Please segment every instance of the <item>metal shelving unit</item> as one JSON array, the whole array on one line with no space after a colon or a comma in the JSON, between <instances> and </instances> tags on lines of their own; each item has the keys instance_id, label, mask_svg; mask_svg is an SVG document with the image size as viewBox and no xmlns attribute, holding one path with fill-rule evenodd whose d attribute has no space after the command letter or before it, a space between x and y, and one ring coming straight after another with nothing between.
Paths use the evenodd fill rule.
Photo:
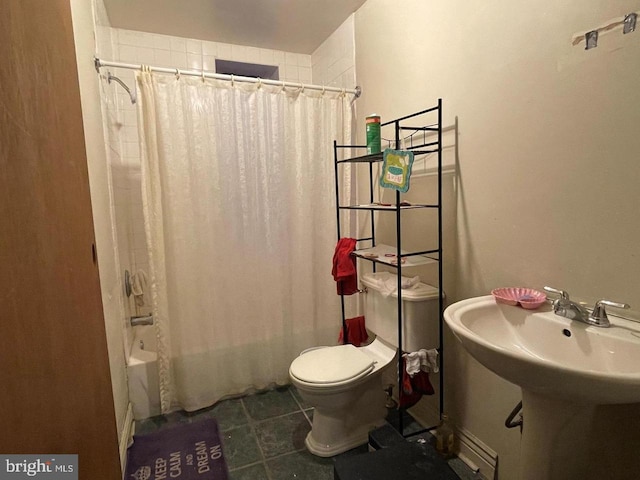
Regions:
<instances>
[{"instance_id":1,"label":"metal shelving unit","mask_svg":"<svg viewBox=\"0 0 640 480\"><path fill-rule=\"evenodd\" d=\"M403 269L436 262L438 267L439 313L439 332L438 347L440 368L439 375L439 410L442 417L444 398L443 310L444 306L442 250L442 101L440 98L436 106L381 124L386 130L393 129L394 138L388 142L390 148L400 150L404 139L410 138L409 146L404 145L404 150L413 151L416 156L430 154L437 154L437 204L415 204L407 205L401 201L401 192L395 191L395 203L386 205L374 202L374 164L383 161L383 152L341 159L339 153L344 149L353 149L362 150L368 147L357 145L339 145L334 141L335 184L336 204L337 236L341 239L340 217L342 211L357 210L370 211L370 237L356 239L359 245L369 241L370 246L356 249L353 254L360 259L372 262L374 273L378 264L397 269L398 284L397 291L398 345L403 346L402 316L403 306L401 282ZM437 236L437 248L413 252L402 249L401 227L402 223L402 212L415 209L437 210L438 231ZM361 205L341 205L339 191L339 166L346 163L364 163L369 165L369 203ZM375 212L386 212L395 214L396 224L396 246L377 244L376 237ZM436 424L409 435L404 434L402 411L398 408L398 420L400 433L406 436L416 435L435 428ZM344 343L348 342L346 325L344 295L341 295L342 324L344 335ZM402 356L398 355L398 396L402 393ZM410 125L409 122L423 122L429 124L421 126ZM396 257L389 257L384 254L392 254ZM376 253L378 257L373 257L370 253ZM401 259L393 263L392 258ZM403 138L406 131L411 133Z\"/></svg>"}]
</instances>

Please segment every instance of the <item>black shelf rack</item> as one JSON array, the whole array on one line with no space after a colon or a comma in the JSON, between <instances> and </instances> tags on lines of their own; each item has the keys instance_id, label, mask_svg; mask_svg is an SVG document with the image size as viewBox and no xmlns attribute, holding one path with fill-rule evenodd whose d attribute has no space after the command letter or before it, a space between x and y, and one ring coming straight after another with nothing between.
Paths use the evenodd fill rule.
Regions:
<instances>
[{"instance_id":1,"label":"black shelf rack","mask_svg":"<svg viewBox=\"0 0 640 480\"><path fill-rule=\"evenodd\" d=\"M442 234L442 99L438 99L436 106L380 124L385 132L392 128L394 138L387 141L389 148L400 149L404 142L403 149L413 151L415 156L430 154L437 154L437 204L415 204L407 205L402 202L400 192L395 191L395 203L386 205L374 204L374 164L383 161L383 152L340 159L340 153L343 149L366 150L366 145L339 145L334 140L335 185L337 232L338 239L342 238L340 224L341 212L347 210L360 210L369 211L370 236L356 239L358 244L369 241L372 246L368 249L359 249L354 252L357 258L372 262L374 273L378 264L397 269L398 282L397 291L398 344L401 348L403 341L402 317L403 305L401 282L403 269L436 262L438 266L439 316L438 320L439 386L439 413L442 418L444 399L444 371L443 326L444 295L443 288ZM413 252L402 251L401 227L402 223L402 212L415 209L437 209L437 248ZM340 205L340 185L339 166L346 163L361 163L368 164L369 188L369 205ZM380 247L393 253L395 259L400 259L394 263L386 256L366 257L366 250L380 248L376 241L375 212L395 212L396 224L396 247ZM417 435L433 429L438 425L427 427L417 432L405 435L402 411L398 408L398 428L404 437ZM341 295L342 326L344 334L344 343L348 343L346 324L344 295ZM398 396L402 390L402 356L398 354L398 376L397 380ZM430 121L427 125L415 126L409 123L425 122Z\"/></svg>"}]
</instances>

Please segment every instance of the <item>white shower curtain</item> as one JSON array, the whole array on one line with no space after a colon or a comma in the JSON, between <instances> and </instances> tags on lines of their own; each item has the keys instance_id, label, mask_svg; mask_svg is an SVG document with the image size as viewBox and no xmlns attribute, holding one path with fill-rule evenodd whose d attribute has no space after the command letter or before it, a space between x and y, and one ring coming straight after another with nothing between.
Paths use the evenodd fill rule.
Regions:
<instances>
[{"instance_id":1,"label":"white shower curtain","mask_svg":"<svg viewBox=\"0 0 640 480\"><path fill-rule=\"evenodd\" d=\"M142 182L147 239L150 255L152 304L158 335L158 355L163 413L179 408L191 411L208 406L224 396L275 383L287 383L289 362L305 348L324 344L335 344L340 326L339 299L330 274L336 239L333 140L346 144L351 143L353 110L350 95L284 89L277 87L143 73L136 74L140 95L138 110L142 159ZM349 169L345 170L343 198L353 197Z\"/></svg>"}]
</instances>

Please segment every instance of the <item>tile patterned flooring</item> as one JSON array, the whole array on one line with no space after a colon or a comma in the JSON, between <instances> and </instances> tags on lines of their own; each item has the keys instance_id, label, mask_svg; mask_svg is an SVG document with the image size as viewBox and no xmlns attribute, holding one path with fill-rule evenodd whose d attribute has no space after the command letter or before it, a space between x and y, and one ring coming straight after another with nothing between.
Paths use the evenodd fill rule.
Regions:
<instances>
[{"instance_id":1,"label":"tile patterned flooring","mask_svg":"<svg viewBox=\"0 0 640 480\"><path fill-rule=\"evenodd\" d=\"M303 401L294 387L285 386L239 398L222 401L211 407L194 412L175 412L136 422L136 435L167 428L178 423L187 423L213 417L217 419L222 439L224 453L230 472L230 480L282 480L293 479L316 480L332 480L334 459L317 457L307 452L304 445L305 438L310 429L314 410ZM461 479L470 480L477 478L465 464L456 458L448 462ZM420 429L419 425L409 417L405 422L405 432ZM341 455L348 456L368 452L366 444Z\"/></svg>"}]
</instances>

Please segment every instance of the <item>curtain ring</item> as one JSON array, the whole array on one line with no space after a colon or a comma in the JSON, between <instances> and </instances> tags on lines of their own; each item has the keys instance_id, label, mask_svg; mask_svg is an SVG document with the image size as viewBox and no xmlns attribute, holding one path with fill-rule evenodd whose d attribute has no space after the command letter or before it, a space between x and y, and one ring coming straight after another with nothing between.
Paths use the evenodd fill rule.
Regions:
<instances>
[{"instance_id":1,"label":"curtain ring","mask_svg":"<svg viewBox=\"0 0 640 480\"><path fill-rule=\"evenodd\" d=\"M325 85L322 85L322 95L326 94L325 93L326 88Z\"/></svg>"},{"instance_id":2,"label":"curtain ring","mask_svg":"<svg viewBox=\"0 0 640 480\"><path fill-rule=\"evenodd\" d=\"M206 70L202 69L202 74L201 72L202 78L202 82L205 83L205 71Z\"/></svg>"},{"instance_id":3,"label":"curtain ring","mask_svg":"<svg viewBox=\"0 0 640 480\"><path fill-rule=\"evenodd\" d=\"M304 93L305 87L306 86L302 83L300 83L300 93Z\"/></svg>"},{"instance_id":4,"label":"curtain ring","mask_svg":"<svg viewBox=\"0 0 640 480\"><path fill-rule=\"evenodd\" d=\"M235 83L234 79L234 75L232 73L231 76L231 86L234 87Z\"/></svg>"},{"instance_id":5,"label":"curtain ring","mask_svg":"<svg viewBox=\"0 0 640 480\"><path fill-rule=\"evenodd\" d=\"M259 76L258 78L257 83L258 84L257 88L260 89L262 86L262 80Z\"/></svg>"},{"instance_id":6,"label":"curtain ring","mask_svg":"<svg viewBox=\"0 0 640 480\"><path fill-rule=\"evenodd\" d=\"M176 69L176 73L175 74L176 80L180 80L180 75L181 77L180 71L177 67Z\"/></svg>"},{"instance_id":7,"label":"curtain ring","mask_svg":"<svg viewBox=\"0 0 640 480\"><path fill-rule=\"evenodd\" d=\"M345 97L346 95L346 90L347 89L343 88L341 94L342 97Z\"/></svg>"}]
</instances>

